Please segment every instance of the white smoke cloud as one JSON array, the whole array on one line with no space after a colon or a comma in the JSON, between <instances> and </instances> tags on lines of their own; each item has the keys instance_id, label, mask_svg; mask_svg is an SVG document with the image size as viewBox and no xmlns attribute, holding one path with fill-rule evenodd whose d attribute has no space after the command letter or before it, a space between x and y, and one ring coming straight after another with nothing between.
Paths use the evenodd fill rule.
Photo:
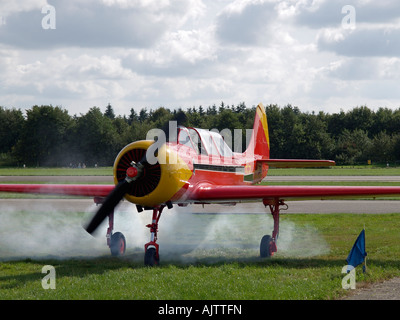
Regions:
<instances>
[{"instance_id":1,"label":"white smoke cloud","mask_svg":"<svg viewBox=\"0 0 400 320\"><path fill-rule=\"evenodd\" d=\"M34 202L28 211L22 211L16 207L2 205L0 213L0 260L16 259L23 258L57 258L97 256L108 253L105 238L102 240L92 237L81 227L83 214L84 213L62 212L57 208L43 202L38 203Z\"/></svg>"},{"instance_id":2,"label":"white smoke cloud","mask_svg":"<svg viewBox=\"0 0 400 320\"><path fill-rule=\"evenodd\" d=\"M234 207L227 207L218 205L202 207L197 204L183 208L176 206L170 210L164 209L159 224L158 242L160 246L161 261L178 261L188 263L194 262L238 261L250 261L258 258L260 241L263 235L272 233L273 221L270 214L261 214L267 211L262 205L257 207L240 204ZM27 258L88 258L111 255L106 243L107 218L100 226L94 237L88 234L82 226L97 209L95 205L87 205L85 213L66 212L45 201L31 204L29 211L22 211L16 206L1 206L0 215L0 260ZM114 222L114 232L122 232L125 236L127 244L126 259L139 262L143 260L144 244L150 240L150 233L146 225L151 223L152 211L145 211L138 213L132 204L124 202L117 207ZM292 221L281 220L278 242L278 254L284 257L311 257L329 252L329 246L316 229L311 226L297 226Z\"/></svg>"}]
</instances>

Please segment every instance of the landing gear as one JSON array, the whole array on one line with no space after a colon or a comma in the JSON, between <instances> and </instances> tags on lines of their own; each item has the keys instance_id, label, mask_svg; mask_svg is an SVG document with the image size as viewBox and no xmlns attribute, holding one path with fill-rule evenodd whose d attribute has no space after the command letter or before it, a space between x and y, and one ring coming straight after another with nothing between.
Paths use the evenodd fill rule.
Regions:
<instances>
[{"instance_id":1,"label":"landing gear","mask_svg":"<svg viewBox=\"0 0 400 320\"><path fill-rule=\"evenodd\" d=\"M270 200L264 199L262 203L266 206L269 206L274 222L274 226L272 236L268 235L263 236L261 240L260 247L260 257L265 258L271 257L277 250L277 241L279 234L279 222L280 206L286 206L285 210L287 209L287 205L282 200L276 199Z\"/></svg>"},{"instance_id":2,"label":"landing gear","mask_svg":"<svg viewBox=\"0 0 400 320\"><path fill-rule=\"evenodd\" d=\"M113 233L114 223L114 211L113 211L108 215L109 224L106 235L107 243L107 244L110 249L111 255L114 256L122 256L125 254L126 248L126 240L124 235L120 232ZM96 197L95 199L94 197L94 202L98 205L103 203L104 199L105 198Z\"/></svg>"},{"instance_id":3,"label":"landing gear","mask_svg":"<svg viewBox=\"0 0 400 320\"><path fill-rule=\"evenodd\" d=\"M151 237L149 242L144 245L145 249L144 264L147 266L152 266L159 265L160 258L159 257L159 246L157 242L158 225L162 212L165 207L172 208L172 203L168 201L166 205L162 205L152 208L153 212L152 219L152 223L147 225L150 230ZM114 210L108 215L109 224L106 235L107 243L113 256L121 256L125 254L126 247L126 243L125 236L120 232L113 233L114 223ZM104 198L97 197L93 200L97 204L103 204ZM140 206L138 206L138 211L140 212L144 209ZM150 208L144 208L147 209L152 209Z\"/></svg>"},{"instance_id":4,"label":"landing gear","mask_svg":"<svg viewBox=\"0 0 400 320\"><path fill-rule=\"evenodd\" d=\"M113 233L114 221L114 212L112 212L109 216L109 227L108 227L106 236L107 240L107 245L109 246L110 250L112 256L122 256L125 254L126 248L126 243L125 236L120 232Z\"/></svg>"},{"instance_id":5,"label":"landing gear","mask_svg":"<svg viewBox=\"0 0 400 320\"><path fill-rule=\"evenodd\" d=\"M111 235L110 243L109 247L110 247L111 254L114 256L121 256L125 254L126 246L126 241L124 236L121 232L117 232Z\"/></svg>"},{"instance_id":6,"label":"landing gear","mask_svg":"<svg viewBox=\"0 0 400 320\"><path fill-rule=\"evenodd\" d=\"M147 225L150 230L151 237L149 242L145 244L145 250L144 263L146 266L150 266L159 265L160 260L159 255L159 245L155 242L157 241L158 223L165 205L161 205L153 208L152 223Z\"/></svg>"},{"instance_id":7,"label":"landing gear","mask_svg":"<svg viewBox=\"0 0 400 320\"><path fill-rule=\"evenodd\" d=\"M264 235L261 240L260 247L260 257L263 258L267 258L271 257L272 254L273 256L272 247L273 241L270 235Z\"/></svg>"},{"instance_id":8,"label":"landing gear","mask_svg":"<svg viewBox=\"0 0 400 320\"><path fill-rule=\"evenodd\" d=\"M157 257L157 253L156 248L152 247L148 248L147 248L145 252L144 261L145 266L149 266L151 267L155 265L159 265L159 257Z\"/></svg>"}]
</instances>

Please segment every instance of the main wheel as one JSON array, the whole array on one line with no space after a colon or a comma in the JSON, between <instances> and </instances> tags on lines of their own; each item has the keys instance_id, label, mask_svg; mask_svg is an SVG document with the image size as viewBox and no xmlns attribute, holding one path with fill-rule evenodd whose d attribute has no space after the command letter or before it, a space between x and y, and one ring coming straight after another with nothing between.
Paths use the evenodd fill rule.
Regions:
<instances>
[{"instance_id":1,"label":"main wheel","mask_svg":"<svg viewBox=\"0 0 400 320\"><path fill-rule=\"evenodd\" d=\"M115 256L121 256L125 254L126 246L126 241L124 236L121 232L117 232L113 234L112 235L110 241L110 250L112 255Z\"/></svg>"},{"instance_id":2,"label":"main wheel","mask_svg":"<svg viewBox=\"0 0 400 320\"><path fill-rule=\"evenodd\" d=\"M157 258L157 253L155 248L151 247L152 248L148 248L145 252L144 261L145 266L151 266L158 265L159 263L159 258Z\"/></svg>"},{"instance_id":3,"label":"main wheel","mask_svg":"<svg viewBox=\"0 0 400 320\"><path fill-rule=\"evenodd\" d=\"M271 257L271 249L272 243L273 241L271 236L269 235L264 235L261 240L260 247L260 257L265 258Z\"/></svg>"}]
</instances>

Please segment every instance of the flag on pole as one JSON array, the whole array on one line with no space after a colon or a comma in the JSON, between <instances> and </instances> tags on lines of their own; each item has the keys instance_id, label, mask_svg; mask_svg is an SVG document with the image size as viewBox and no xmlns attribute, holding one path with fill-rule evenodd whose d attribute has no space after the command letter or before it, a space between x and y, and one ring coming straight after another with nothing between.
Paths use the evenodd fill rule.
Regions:
<instances>
[{"instance_id":1,"label":"flag on pole","mask_svg":"<svg viewBox=\"0 0 400 320\"><path fill-rule=\"evenodd\" d=\"M354 268L365 261L365 257L367 256L367 253L365 249L365 229L363 229L357 238L346 260L348 264L348 267L347 272L349 272ZM365 267L364 265L363 271L365 272Z\"/></svg>"}]
</instances>

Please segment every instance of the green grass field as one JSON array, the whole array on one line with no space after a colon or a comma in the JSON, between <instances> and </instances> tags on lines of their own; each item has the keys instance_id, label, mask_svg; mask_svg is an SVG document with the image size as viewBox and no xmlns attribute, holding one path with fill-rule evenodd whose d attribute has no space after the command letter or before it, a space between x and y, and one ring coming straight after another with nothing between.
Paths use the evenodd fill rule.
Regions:
<instances>
[{"instance_id":1,"label":"green grass field","mask_svg":"<svg viewBox=\"0 0 400 320\"><path fill-rule=\"evenodd\" d=\"M42 259L21 259L14 261L3 261L0 265L0 299L183 299L237 300L248 299L336 299L351 293L341 288L341 282L344 275L340 272L346 264L345 260L358 234L365 225L368 257L366 274L362 274L361 267L357 268L356 284L358 288L379 281L400 275L400 231L400 214L368 215L336 214L332 215L302 215L281 216L281 242L278 247L280 251L270 259L258 258L258 243L243 246L243 243L254 242L265 230L260 224L260 215L238 216L229 216L230 221L242 227L242 233L228 232L226 241L218 241L219 246L211 249L201 249L179 255L163 254L161 241L161 266L153 268L143 267L143 251L139 248L129 250L124 258L115 258L104 255L96 258ZM56 271L56 290L43 290L42 281L45 275L40 272L44 265L53 265ZM182 235L186 243L197 242L196 235ZM209 219L208 215L196 215L197 220ZM181 230L176 230L178 239Z\"/></svg>"},{"instance_id":2,"label":"green grass field","mask_svg":"<svg viewBox=\"0 0 400 320\"><path fill-rule=\"evenodd\" d=\"M113 167L86 168L82 169L76 168L31 168L0 168L0 176L100 176L113 175Z\"/></svg>"},{"instance_id":3,"label":"green grass field","mask_svg":"<svg viewBox=\"0 0 400 320\"><path fill-rule=\"evenodd\" d=\"M298 176L306 175L329 176L339 175L352 176L386 176L393 175L395 176L400 175L400 167L363 166L333 166L335 167L323 168L298 168L282 169L272 168L268 170L268 175L277 176L283 176L287 175ZM112 167L101 167L97 168L87 168L83 169L73 168L0 168L0 176L65 176L74 176L85 175L89 176L102 175L112 175L113 171Z\"/></svg>"},{"instance_id":4,"label":"green grass field","mask_svg":"<svg viewBox=\"0 0 400 320\"><path fill-rule=\"evenodd\" d=\"M363 166L334 166L336 167L322 168L296 168L282 169L272 168L268 170L268 175L275 176L341 176L396 176L400 175L400 167L385 167Z\"/></svg>"},{"instance_id":5,"label":"green grass field","mask_svg":"<svg viewBox=\"0 0 400 320\"><path fill-rule=\"evenodd\" d=\"M222 218L230 224L222 224L213 237L208 239L210 245L192 250L182 250L182 244L194 248L215 225L209 226L211 215L190 215L192 224L167 230L168 215L164 215L160 222L161 266L154 268L143 267L143 244L128 243L127 255L122 258L113 258L106 252L86 258L79 255L65 258L56 250L39 257L35 254L25 254L10 260L7 249L4 245L0 245L0 299L10 300L55 299L119 299L152 300L156 299L201 300L286 299L315 300L338 299L352 292L342 289L341 282L344 276L341 271L346 264L345 260L360 231L366 227L367 273L363 275L361 267L357 267L357 289L400 275L400 214L365 215L345 214L281 215L281 232L278 244L278 253L269 260L258 258L258 245L262 235L271 233L271 215L231 215ZM322 175L335 170L337 175L355 175L362 172L372 172L371 175L400 175L399 168L358 169L352 168L331 169L271 169L269 173L275 175L291 174L296 175L314 174L314 170ZM0 175L66 175L70 174L112 175L112 168L90 169L0 169ZM30 228L29 212L0 212L0 219L3 226L13 217L31 232L43 232ZM46 276L41 272L44 265L54 266L56 271L56 289L43 290L42 279ZM56 227L65 217L72 220L80 218L82 213L70 216L58 212L51 223L44 222L50 234L63 234ZM171 232L179 248L175 254L165 250L166 243L162 239L164 233ZM22 237L12 246L21 246L32 237L31 233L22 233ZM18 224L15 229L6 229L11 240L13 233L18 233ZM51 242L52 238L43 234L43 241ZM83 247L87 244L83 241L77 244ZM38 215L33 218L40 221L42 216Z\"/></svg>"}]
</instances>

